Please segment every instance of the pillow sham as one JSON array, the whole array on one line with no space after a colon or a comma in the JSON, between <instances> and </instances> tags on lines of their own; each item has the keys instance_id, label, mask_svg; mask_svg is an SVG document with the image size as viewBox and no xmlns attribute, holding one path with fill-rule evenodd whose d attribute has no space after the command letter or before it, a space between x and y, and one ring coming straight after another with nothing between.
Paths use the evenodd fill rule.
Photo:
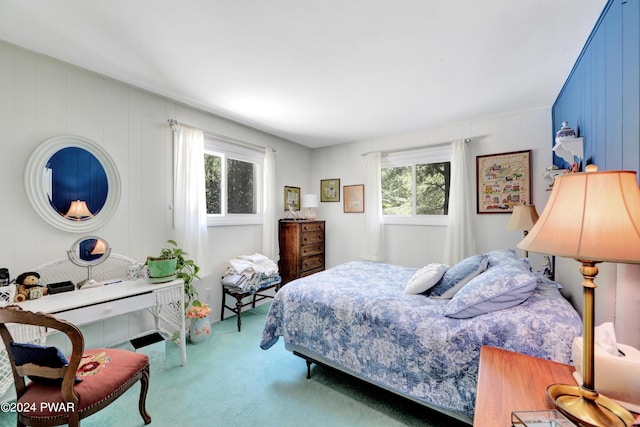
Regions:
<instances>
[{"instance_id":1,"label":"pillow sham","mask_svg":"<svg viewBox=\"0 0 640 427\"><path fill-rule=\"evenodd\" d=\"M478 275L487 269L488 259L485 255L474 255L461 261L447 270L438 284L432 288L429 296L436 297L440 297L446 299L451 298L470 280Z\"/></svg>"},{"instance_id":2,"label":"pillow sham","mask_svg":"<svg viewBox=\"0 0 640 427\"><path fill-rule=\"evenodd\" d=\"M448 265L437 263L433 263L421 268L410 278L405 287L404 292L408 294L419 294L424 292L431 288L439 282L449 267Z\"/></svg>"},{"instance_id":3,"label":"pillow sham","mask_svg":"<svg viewBox=\"0 0 640 427\"><path fill-rule=\"evenodd\" d=\"M534 291L537 285L537 275L513 264L494 267L469 281L447 304L444 315L448 317L460 319L473 317L493 311L513 307L525 301Z\"/></svg>"}]
</instances>

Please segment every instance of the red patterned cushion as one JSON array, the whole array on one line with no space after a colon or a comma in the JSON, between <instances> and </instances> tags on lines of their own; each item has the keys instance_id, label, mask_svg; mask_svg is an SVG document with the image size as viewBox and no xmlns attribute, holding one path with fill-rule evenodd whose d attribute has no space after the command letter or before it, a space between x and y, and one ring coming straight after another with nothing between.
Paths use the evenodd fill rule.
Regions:
<instances>
[{"instance_id":1,"label":"red patterned cushion","mask_svg":"<svg viewBox=\"0 0 640 427\"><path fill-rule=\"evenodd\" d=\"M79 397L79 413L98 403L102 401L125 384L130 378L142 370L149 363L148 356L126 350L101 348L86 351L76 376L84 381L75 385L74 389ZM30 382L25 394L19 399L19 403L30 409L28 416L35 417L46 417L62 415L63 402L60 387L54 387ZM47 402L48 404L42 406L40 402Z\"/></svg>"}]
</instances>

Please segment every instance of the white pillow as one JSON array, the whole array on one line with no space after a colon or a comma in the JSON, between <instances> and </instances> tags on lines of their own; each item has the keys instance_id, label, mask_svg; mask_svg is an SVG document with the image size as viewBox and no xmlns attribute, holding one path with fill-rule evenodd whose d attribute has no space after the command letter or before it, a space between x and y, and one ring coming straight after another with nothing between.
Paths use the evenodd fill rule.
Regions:
<instances>
[{"instance_id":1,"label":"white pillow","mask_svg":"<svg viewBox=\"0 0 640 427\"><path fill-rule=\"evenodd\" d=\"M419 294L426 291L438 283L445 273L449 268L449 266L444 264L434 263L426 266L420 269L410 278L405 287L405 293L410 294Z\"/></svg>"}]
</instances>

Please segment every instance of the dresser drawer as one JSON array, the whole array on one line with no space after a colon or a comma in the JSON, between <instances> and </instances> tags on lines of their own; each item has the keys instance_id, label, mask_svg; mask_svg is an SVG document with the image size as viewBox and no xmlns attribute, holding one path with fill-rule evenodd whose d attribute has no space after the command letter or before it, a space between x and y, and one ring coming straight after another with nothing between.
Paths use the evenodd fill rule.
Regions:
<instances>
[{"instance_id":1,"label":"dresser drawer","mask_svg":"<svg viewBox=\"0 0 640 427\"><path fill-rule=\"evenodd\" d=\"M131 312L146 308L155 305L155 297L153 293L147 293L132 297L120 299L60 312L53 314L57 317L68 321L75 324L85 324Z\"/></svg>"},{"instance_id":2,"label":"dresser drawer","mask_svg":"<svg viewBox=\"0 0 640 427\"><path fill-rule=\"evenodd\" d=\"M313 232L315 231L323 233L324 231L324 222L316 222L312 223L302 223L301 226L301 231L302 233Z\"/></svg>"},{"instance_id":3,"label":"dresser drawer","mask_svg":"<svg viewBox=\"0 0 640 427\"><path fill-rule=\"evenodd\" d=\"M323 243L311 243L313 244L308 244L301 246L300 253L301 257L305 257L314 255L321 254L324 252L324 247Z\"/></svg>"},{"instance_id":4,"label":"dresser drawer","mask_svg":"<svg viewBox=\"0 0 640 427\"><path fill-rule=\"evenodd\" d=\"M320 255L316 255L302 258L301 267L302 272L315 269L324 267L324 257L321 253Z\"/></svg>"},{"instance_id":5,"label":"dresser drawer","mask_svg":"<svg viewBox=\"0 0 640 427\"><path fill-rule=\"evenodd\" d=\"M324 267L319 267L321 268L318 268L302 272L301 276L299 277L304 277L320 272L324 270Z\"/></svg>"},{"instance_id":6,"label":"dresser drawer","mask_svg":"<svg viewBox=\"0 0 640 427\"><path fill-rule=\"evenodd\" d=\"M324 240L324 234L321 232L309 232L305 233L301 233L301 245L307 245L307 244L323 242Z\"/></svg>"}]
</instances>

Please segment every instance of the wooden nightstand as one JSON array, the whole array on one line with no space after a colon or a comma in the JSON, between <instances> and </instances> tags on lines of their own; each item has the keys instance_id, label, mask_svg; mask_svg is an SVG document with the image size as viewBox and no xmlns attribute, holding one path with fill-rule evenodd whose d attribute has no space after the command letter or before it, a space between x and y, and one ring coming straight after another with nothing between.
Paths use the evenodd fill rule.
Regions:
<instances>
[{"instance_id":1,"label":"wooden nightstand","mask_svg":"<svg viewBox=\"0 0 640 427\"><path fill-rule=\"evenodd\" d=\"M551 409L556 409L546 396L546 388L552 383L575 384L572 373L576 369L572 366L483 345L481 349L474 420L474 426L481 427L511 427L511 411L527 411Z\"/></svg>"}]
</instances>

